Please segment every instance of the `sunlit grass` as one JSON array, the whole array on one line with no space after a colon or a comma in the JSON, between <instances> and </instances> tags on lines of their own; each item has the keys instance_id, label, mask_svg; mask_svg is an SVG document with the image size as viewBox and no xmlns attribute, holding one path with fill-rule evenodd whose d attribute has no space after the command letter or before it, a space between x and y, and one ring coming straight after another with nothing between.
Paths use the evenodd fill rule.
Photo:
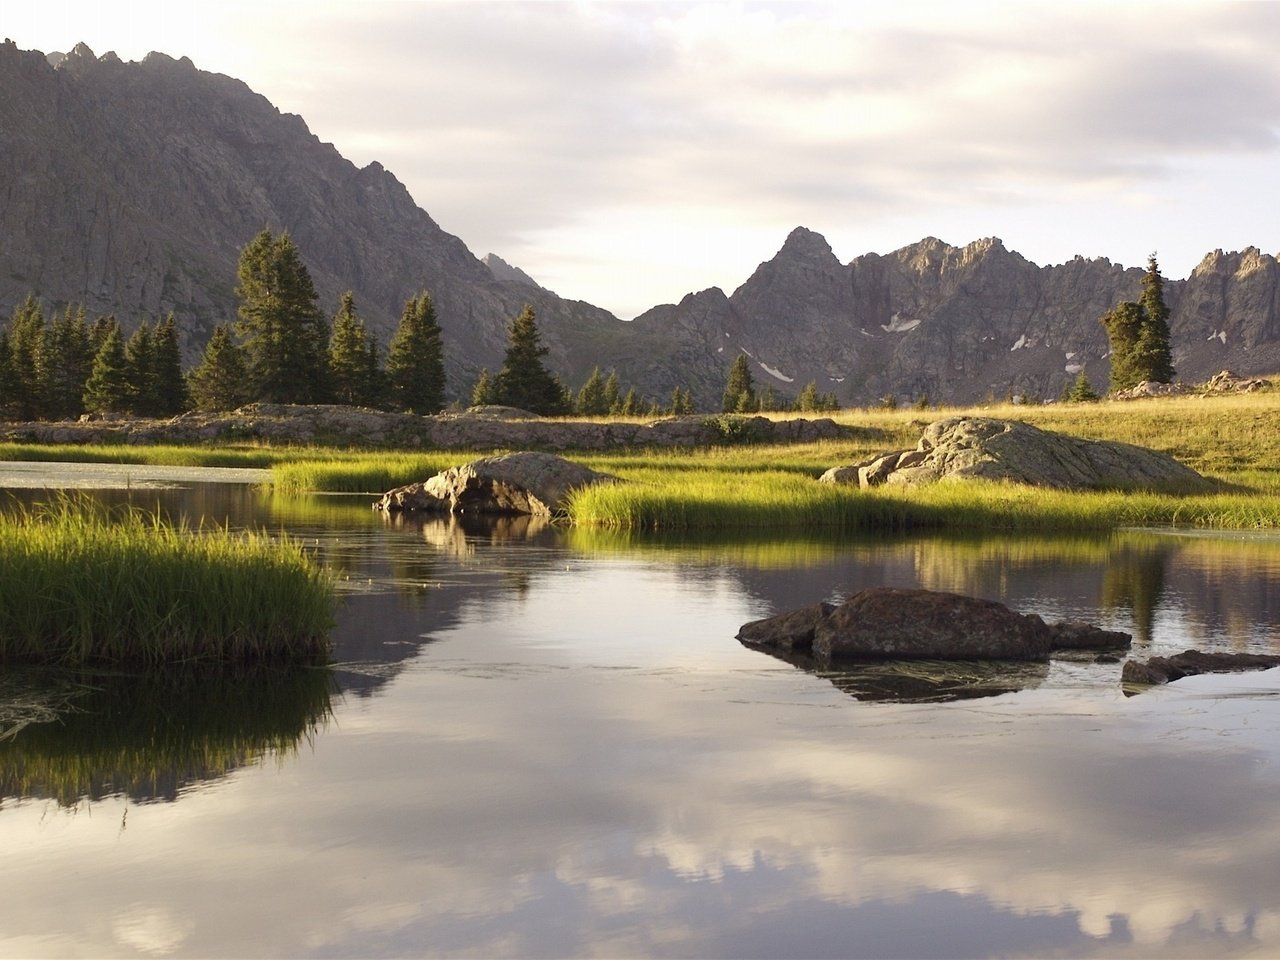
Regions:
<instances>
[{"instance_id":1,"label":"sunlit grass","mask_svg":"<svg viewBox=\"0 0 1280 960\"><path fill-rule=\"evenodd\" d=\"M322 661L328 654L327 633L332 623L333 593L328 577L294 541L251 532L233 533L224 529L193 530L138 511L109 512L84 500L70 500L0 515L0 662L125 663L150 665L199 662Z\"/></svg>"},{"instance_id":2,"label":"sunlit grass","mask_svg":"<svg viewBox=\"0 0 1280 960\"><path fill-rule=\"evenodd\" d=\"M354 493L382 493L388 490L425 479L461 461L457 454L366 454L273 464L272 469L272 485L281 492L292 493L315 491Z\"/></svg>"}]
</instances>

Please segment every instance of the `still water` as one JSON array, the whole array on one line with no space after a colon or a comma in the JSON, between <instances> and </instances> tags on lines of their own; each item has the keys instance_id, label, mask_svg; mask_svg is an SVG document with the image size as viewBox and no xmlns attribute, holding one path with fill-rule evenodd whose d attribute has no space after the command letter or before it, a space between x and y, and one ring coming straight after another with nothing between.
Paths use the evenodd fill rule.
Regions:
<instances>
[{"instance_id":1,"label":"still water","mask_svg":"<svg viewBox=\"0 0 1280 960\"><path fill-rule=\"evenodd\" d=\"M0 954L7 956L545 956L672 957L1278 956L1280 948L1280 671L1196 678L1126 697L1118 663L1055 661L1046 668L870 671L814 675L736 643L737 628L749 620L870 585L921 586L988 597L1051 619L1083 619L1135 634L1134 656L1199 648L1280 653L1280 539L1135 532L1096 537L654 539L562 530L534 523L385 522L361 497L274 498L248 485L179 483L172 488L102 491L172 513L294 533L340 578L335 670L262 675L230 681L5 674L0 697Z\"/></svg>"}]
</instances>

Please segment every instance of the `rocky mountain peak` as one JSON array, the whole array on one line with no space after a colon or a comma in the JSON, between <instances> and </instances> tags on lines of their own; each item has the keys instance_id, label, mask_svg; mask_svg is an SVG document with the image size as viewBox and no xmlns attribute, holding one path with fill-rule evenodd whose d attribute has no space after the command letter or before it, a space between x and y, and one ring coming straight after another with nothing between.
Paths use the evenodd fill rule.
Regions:
<instances>
[{"instance_id":1,"label":"rocky mountain peak","mask_svg":"<svg viewBox=\"0 0 1280 960\"><path fill-rule=\"evenodd\" d=\"M829 261L835 263L839 262L826 239L820 234L798 225L787 237L774 260Z\"/></svg>"},{"instance_id":2,"label":"rocky mountain peak","mask_svg":"<svg viewBox=\"0 0 1280 960\"><path fill-rule=\"evenodd\" d=\"M497 280L506 283L524 286L539 290L545 289L523 270L510 264L494 253L490 253L480 259L489 269Z\"/></svg>"}]
</instances>

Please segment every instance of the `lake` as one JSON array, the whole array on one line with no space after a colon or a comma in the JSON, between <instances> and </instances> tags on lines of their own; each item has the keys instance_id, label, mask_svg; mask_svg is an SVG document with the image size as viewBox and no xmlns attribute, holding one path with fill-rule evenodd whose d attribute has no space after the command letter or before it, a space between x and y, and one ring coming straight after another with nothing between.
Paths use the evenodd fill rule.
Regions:
<instances>
[{"instance_id":1,"label":"lake","mask_svg":"<svg viewBox=\"0 0 1280 960\"><path fill-rule=\"evenodd\" d=\"M980 665L810 673L737 643L743 622L873 585L920 586L987 597L1052 620L1077 618L1135 634L1133 657L1200 649L1280 653L1280 538L1145 531L1041 539L1005 536L880 538L766 534L705 540L565 530L525 520L392 522L369 509L370 497L276 497L243 483L192 482L198 471L155 478L141 468L95 495L216 522L292 532L340 579L334 670L281 672L224 682L7 671L0 700L0 954L5 956L956 957L1003 956L1280 956L1280 671L1196 677L1127 697L1117 664L1083 659L997 670Z\"/></svg>"}]
</instances>

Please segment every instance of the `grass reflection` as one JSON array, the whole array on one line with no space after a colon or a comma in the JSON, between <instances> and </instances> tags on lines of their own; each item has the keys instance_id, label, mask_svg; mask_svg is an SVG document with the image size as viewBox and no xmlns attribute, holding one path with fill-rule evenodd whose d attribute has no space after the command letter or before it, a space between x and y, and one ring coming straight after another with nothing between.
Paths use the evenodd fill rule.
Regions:
<instances>
[{"instance_id":1,"label":"grass reflection","mask_svg":"<svg viewBox=\"0 0 1280 960\"><path fill-rule=\"evenodd\" d=\"M122 793L135 801L175 800L188 785L225 776L266 756L287 757L328 722L334 685L331 672L320 667L211 673L207 671L137 675L9 673L0 682L0 798L48 798L65 807Z\"/></svg>"}]
</instances>

